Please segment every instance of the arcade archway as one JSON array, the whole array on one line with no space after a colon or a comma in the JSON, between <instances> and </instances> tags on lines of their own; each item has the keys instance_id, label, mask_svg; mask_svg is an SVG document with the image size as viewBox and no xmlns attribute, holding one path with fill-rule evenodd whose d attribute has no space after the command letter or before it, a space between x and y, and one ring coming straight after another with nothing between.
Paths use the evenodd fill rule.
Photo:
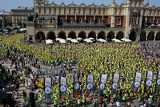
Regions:
<instances>
[{"instance_id":1,"label":"arcade archway","mask_svg":"<svg viewBox=\"0 0 160 107\"><path fill-rule=\"evenodd\" d=\"M37 32L35 36L35 40L36 42L40 42L45 41L45 36L44 32L40 31L41 32Z\"/></svg>"},{"instance_id":2,"label":"arcade archway","mask_svg":"<svg viewBox=\"0 0 160 107\"><path fill-rule=\"evenodd\" d=\"M96 38L100 39L100 38L105 40L106 38L105 33L106 32L102 31L98 33L98 37Z\"/></svg>"},{"instance_id":3,"label":"arcade archway","mask_svg":"<svg viewBox=\"0 0 160 107\"><path fill-rule=\"evenodd\" d=\"M65 39L66 39L66 33L63 31L62 31L58 33L58 38Z\"/></svg>"},{"instance_id":4,"label":"arcade archway","mask_svg":"<svg viewBox=\"0 0 160 107\"><path fill-rule=\"evenodd\" d=\"M68 38L76 39L76 33L73 31L72 31L68 34Z\"/></svg>"},{"instance_id":5,"label":"arcade archway","mask_svg":"<svg viewBox=\"0 0 160 107\"><path fill-rule=\"evenodd\" d=\"M156 40L160 40L160 33L159 31L156 35Z\"/></svg>"},{"instance_id":6,"label":"arcade archway","mask_svg":"<svg viewBox=\"0 0 160 107\"><path fill-rule=\"evenodd\" d=\"M154 32L149 32L147 40L150 41L154 40Z\"/></svg>"},{"instance_id":7,"label":"arcade archway","mask_svg":"<svg viewBox=\"0 0 160 107\"><path fill-rule=\"evenodd\" d=\"M83 31L81 31L78 35L78 37L85 39L86 37L86 33Z\"/></svg>"},{"instance_id":8,"label":"arcade archway","mask_svg":"<svg viewBox=\"0 0 160 107\"><path fill-rule=\"evenodd\" d=\"M124 33L121 31L117 33L116 38L117 39L122 40L120 39L124 38Z\"/></svg>"},{"instance_id":9,"label":"arcade archway","mask_svg":"<svg viewBox=\"0 0 160 107\"><path fill-rule=\"evenodd\" d=\"M88 38L92 38L96 39L96 33L93 31L92 31L88 34Z\"/></svg>"},{"instance_id":10,"label":"arcade archway","mask_svg":"<svg viewBox=\"0 0 160 107\"><path fill-rule=\"evenodd\" d=\"M112 31L108 33L107 36L107 41L110 42L111 42L114 37L115 39L115 35L113 31Z\"/></svg>"},{"instance_id":11,"label":"arcade archway","mask_svg":"<svg viewBox=\"0 0 160 107\"><path fill-rule=\"evenodd\" d=\"M47 38L48 39L55 40L56 38L55 33L51 31L49 33L48 31Z\"/></svg>"},{"instance_id":12,"label":"arcade archway","mask_svg":"<svg viewBox=\"0 0 160 107\"><path fill-rule=\"evenodd\" d=\"M140 41L146 41L146 32L142 31L144 32L141 32L140 37Z\"/></svg>"},{"instance_id":13,"label":"arcade archway","mask_svg":"<svg viewBox=\"0 0 160 107\"><path fill-rule=\"evenodd\" d=\"M132 33L129 34L129 39L132 41L136 41L137 34L134 30L130 32Z\"/></svg>"}]
</instances>

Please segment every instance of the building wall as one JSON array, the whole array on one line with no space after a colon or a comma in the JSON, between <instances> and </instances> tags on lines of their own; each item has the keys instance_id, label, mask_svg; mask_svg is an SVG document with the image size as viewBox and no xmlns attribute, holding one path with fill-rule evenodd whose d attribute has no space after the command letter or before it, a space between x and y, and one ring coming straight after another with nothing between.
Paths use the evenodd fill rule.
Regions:
<instances>
[{"instance_id":1,"label":"building wall","mask_svg":"<svg viewBox=\"0 0 160 107\"><path fill-rule=\"evenodd\" d=\"M22 8L18 7L20 8L14 9L11 10L13 14L12 17L12 24L13 28L14 26L18 26L21 22L22 26L22 28L27 20L28 16L32 15L34 11L33 10L33 9L26 8Z\"/></svg>"},{"instance_id":2,"label":"building wall","mask_svg":"<svg viewBox=\"0 0 160 107\"><path fill-rule=\"evenodd\" d=\"M143 31L147 32L151 32L153 30L144 28L144 24L147 23L153 24L160 24L160 8L158 7L151 6L147 5L144 4L144 0L130 0L126 3L121 3L123 4L119 5L112 3L112 4L108 6L102 5L98 6L94 4L88 5L83 4L79 5L72 3L68 5L61 3L60 5L54 4L56 3L45 4L45 2L41 3L38 3L38 0L35 0L35 4L34 5L35 11L39 14L41 18L43 18L49 21L41 21L43 19L37 19L38 25L40 21L43 26L40 29L36 27L36 32L45 29L45 32L49 31L47 27L52 27L52 30L56 30L56 32L60 32L68 27L69 31L75 31L77 35L79 31L85 31L87 35L88 33L86 32L94 31L94 29L99 29L97 32L101 29L105 29L105 36L107 36L106 32L110 32L113 31L115 35L117 34L116 30L113 29L119 29L124 33L123 37L129 38L134 40L135 37L137 41L140 37L140 35ZM53 22L55 23L50 23L50 25L48 25L51 19L45 18L49 16L53 16L58 18ZM77 23L77 19L78 21L80 17L83 21L81 23ZM90 20L90 24L87 24L85 20L89 18ZM68 18L72 18L72 23L68 23ZM63 23L59 24L58 20L63 20ZM98 20L99 20L98 25L96 22L96 24L94 23ZM106 17L107 21L105 23L104 20ZM65 31L67 35L68 34L66 29ZM57 38L58 33L55 33ZM159 29L156 29L157 31L158 33ZM96 37L97 35L99 33L96 33ZM132 35L130 34L136 34L134 35L130 36ZM89 25L93 25L94 26L89 26ZM78 29L78 31L76 30L74 29ZM84 25L84 27L81 26ZM157 19L156 23L155 22ZM37 34L32 34L35 35Z\"/></svg>"}]
</instances>

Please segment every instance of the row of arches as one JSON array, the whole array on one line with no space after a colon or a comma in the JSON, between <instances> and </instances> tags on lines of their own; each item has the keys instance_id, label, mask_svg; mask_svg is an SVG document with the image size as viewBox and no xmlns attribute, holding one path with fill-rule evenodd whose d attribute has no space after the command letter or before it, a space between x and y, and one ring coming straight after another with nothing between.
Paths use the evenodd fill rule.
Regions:
<instances>
[{"instance_id":1,"label":"row of arches","mask_svg":"<svg viewBox=\"0 0 160 107\"><path fill-rule=\"evenodd\" d=\"M85 39L88 38L94 38L95 40L97 39L101 39L99 38L107 40L108 42L112 40L114 38L121 40L123 37L124 39L124 33L121 31L119 31L116 35L115 37L115 33L112 31L110 31L107 35L106 37L106 33L104 31L100 31L97 35L96 37L96 32L92 31L88 33L88 36L85 31L82 31L78 33L78 34L77 36L76 32L72 31L68 33L68 36L66 34L64 31L59 32L57 36L55 34L53 31L48 32L46 36L45 37L45 33L41 31L39 32L37 32L35 36L35 39L36 41L41 40L50 39L54 40L57 38L55 37L64 39L68 38L66 37L70 38L75 39L78 37ZM160 32L157 33L155 37L155 33L152 31L148 33L148 36L147 33L144 31L142 31L139 36L140 36L139 40L141 41L154 40L160 40ZM137 40L137 32L133 30L133 31L130 32L129 37L130 40L135 41Z\"/></svg>"},{"instance_id":2,"label":"row of arches","mask_svg":"<svg viewBox=\"0 0 160 107\"><path fill-rule=\"evenodd\" d=\"M142 33L141 31L140 37L140 41L147 41L160 40L160 32L156 33L155 33L152 31L148 33L148 36L147 34L144 30Z\"/></svg>"},{"instance_id":3,"label":"row of arches","mask_svg":"<svg viewBox=\"0 0 160 107\"><path fill-rule=\"evenodd\" d=\"M48 32L46 36L45 37L45 33L41 31L39 32L37 32L35 36L35 40L37 41L38 40L43 40L47 39L45 38L54 40L57 38L55 37L59 38L66 39L67 37L69 38L76 39L78 37L85 39L88 38L101 39L99 38L104 39L106 39L104 40L110 41L114 38L119 39L119 40L123 38L124 37L124 33L122 31L118 32L116 36L115 37L115 33L112 31L107 34L107 37L104 31L99 32L97 35L97 36L96 38L96 33L93 31L89 32L88 35L87 35L85 31L81 31L77 36L76 32L72 31L68 33L68 36L66 34L64 31L59 32L58 34L57 37L53 31Z\"/></svg>"}]
</instances>

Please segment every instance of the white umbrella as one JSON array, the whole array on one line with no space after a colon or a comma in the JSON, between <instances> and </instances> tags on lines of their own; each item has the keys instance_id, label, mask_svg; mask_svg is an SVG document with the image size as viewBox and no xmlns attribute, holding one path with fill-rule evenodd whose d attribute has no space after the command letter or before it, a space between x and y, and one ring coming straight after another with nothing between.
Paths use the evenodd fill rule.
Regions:
<instances>
[{"instance_id":1,"label":"white umbrella","mask_svg":"<svg viewBox=\"0 0 160 107\"><path fill-rule=\"evenodd\" d=\"M59 43L64 44L67 42L65 41L61 40L63 41L59 41Z\"/></svg>"},{"instance_id":2,"label":"white umbrella","mask_svg":"<svg viewBox=\"0 0 160 107\"><path fill-rule=\"evenodd\" d=\"M72 38L68 38L65 40L72 40Z\"/></svg>"},{"instance_id":3,"label":"white umbrella","mask_svg":"<svg viewBox=\"0 0 160 107\"><path fill-rule=\"evenodd\" d=\"M18 30L22 31L26 31L28 29L24 28L22 28Z\"/></svg>"},{"instance_id":4,"label":"white umbrella","mask_svg":"<svg viewBox=\"0 0 160 107\"><path fill-rule=\"evenodd\" d=\"M91 37L87 39L94 40L94 39L95 38Z\"/></svg>"},{"instance_id":5,"label":"white umbrella","mask_svg":"<svg viewBox=\"0 0 160 107\"><path fill-rule=\"evenodd\" d=\"M49 39L47 41L46 39L46 44L53 44L53 40Z\"/></svg>"},{"instance_id":6,"label":"white umbrella","mask_svg":"<svg viewBox=\"0 0 160 107\"><path fill-rule=\"evenodd\" d=\"M79 38L81 37L77 38L77 40L83 40L83 38Z\"/></svg>"},{"instance_id":7,"label":"white umbrella","mask_svg":"<svg viewBox=\"0 0 160 107\"><path fill-rule=\"evenodd\" d=\"M151 24L151 27L155 27L155 24Z\"/></svg>"},{"instance_id":8,"label":"white umbrella","mask_svg":"<svg viewBox=\"0 0 160 107\"><path fill-rule=\"evenodd\" d=\"M159 27L160 27L160 24L156 25Z\"/></svg>"},{"instance_id":9,"label":"white umbrella","mask_svg":"<svg viewBox=\"0 0 160 107\"><path fill-rule=\"evenodd\" d=\"M114 38L111 40L114 41L118 39Z\"/></svg>"},{"instance_id":10,"label":"white umbrella","mask_svg":"<svg viewBox=\"0 0 160 107\"><path fill-rule=\"evenodd\" d=\"M113 42L119 43L123 42L121 41L117 39L118 40L116 40Z\"/></svg>"},{"instance_id":11,"label":"white umbrella","mask_svg":"<svg viewBox=\"0 0 160 107\"><path fill-rule=\"evenodd\" d=\"M79 42L75 39L74 39L69 40L73 43L77 43Z\"/></svg>"},{"instance_id":12,"label":"white umbrella","mask_svg":"<svg viewBox=\"0 0 160 107\"><path fill-rule=\"evenodd\" d=\"M63 40L60 38L56 38L56 41Z\"/></svg>"},{"instance_id":13,"label":"white umbrella","mask_svg":"<svg viewBox=\"0 0 160 107\"><path fill-rule=\"evenodd\" d=\"M84 39L85 42L92 43L93 41L89 39Z\"/></svg>"},{"instance_id":14,"label":"white umbrella","mask_svg":"<svg viewBox=\"0 0 160 107\"><path fill-rule=\"evenodd\" d=\"M121 40L125 42L131 42L131 40L126 38L122 38Z\"/></svg>"},{"instance_id":15,"label":"white umbrella","mask_svg":"<svg viewBox=\"0 0 160 107\"><path fill-rule=\"evenodd\" d=\"M97 39L97 41L102 42L104 42L105 44L106 40L99 38L101 39Z\"/></svg>"}]
</instances>

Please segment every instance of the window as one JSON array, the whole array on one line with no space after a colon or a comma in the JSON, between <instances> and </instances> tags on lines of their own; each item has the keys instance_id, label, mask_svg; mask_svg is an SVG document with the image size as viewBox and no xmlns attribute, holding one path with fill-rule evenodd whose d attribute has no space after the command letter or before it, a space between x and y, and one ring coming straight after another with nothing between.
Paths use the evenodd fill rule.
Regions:
<instances>
[{"instance_id":1,"label":"window","mask_svg":"<svg viewBox=\"0 0 160 107\"><path fill-rule=\"evenodd\" d=\"M63 23L63 18L60 18L60 23Z\"/></svg>"},{"instance_id":2,"label":"window","mask_svg":"<svg viewBox=\"0 0 160 107\"><path fill-rule=\"evenodd\" d=\"M103 21L104 23L108 23L108 19L105 17Z\"/></svg>"},{"instance_id":3,"label":"window","mask_svg":"<svg viewBox=\"0 0 160 107\"><path fill-rule=\"evenodd\" d=\"M82 18L79 18L79 23L82 23Z\"/></svg>"},{"instance_id":4,"label":"window","mask_svg":"<svg viewBox=\"0 0 160 107\"><path fill-rule=\"evenodd\" d=\"M97 23L100 23L100 18L97 18Z\"/></svg>"},{"instance_id":5,"label":"window","mask_svg":"<svg viewBox=\"0 0 160 107\"><path fill-rule=\"evenodd\" d=\"M49 14L51 14L51 8L49 8Z\"/></svg>"},{"instance_id":6,"label":"window","mask_svg":"<svg viewBox=\"0 0 160 107\"><path fill-rule=\"evenodd\" d=\"M86 21L86 23L91 23L91 19L88 17Z\"/></svg>"},{"instance_id":7,"label":"window","mask_svg":"<svg viewBox=\"0 0 160 107\"><path fill-rule=\"evenodd\" d=\"M122 24L121 20L122 22L121 17L116 17L116 25L121 25Z\"/></svg>"},{"instance_id":8,"label":"window","mask_svg":"<svg viewBox=\"0 0 160 107\"><path fill-rule=\"evenodd\" d=\"M42 23L42 19L39 19L39 23Z\"/></svg>"},{"instance_id":9,"label":"window","mask_svg":"<svg viewBox=\"0 0 160 107\"><path fill-rule=\"evenodd\" d=\"M50 19L50 23L52 23L52 19Z\"/></svg>"},{"instance_id":10,"label":"window","mask_svg":"<svg viewBox=\"0 0 160 107\"><path fill-rule=\"evenodd\" d=\"M46 14L46 8L44 8L44 14Z\"/></svg>"},{"instance_id":11,"label":"window","mask_svg":"<svg viewBox=\"0 0 160 107\"><path fill-rule=\"evenodd\" d=\"M73 18L70 18L70 23L73 23Z\"/></svg>"}]
</instances>

